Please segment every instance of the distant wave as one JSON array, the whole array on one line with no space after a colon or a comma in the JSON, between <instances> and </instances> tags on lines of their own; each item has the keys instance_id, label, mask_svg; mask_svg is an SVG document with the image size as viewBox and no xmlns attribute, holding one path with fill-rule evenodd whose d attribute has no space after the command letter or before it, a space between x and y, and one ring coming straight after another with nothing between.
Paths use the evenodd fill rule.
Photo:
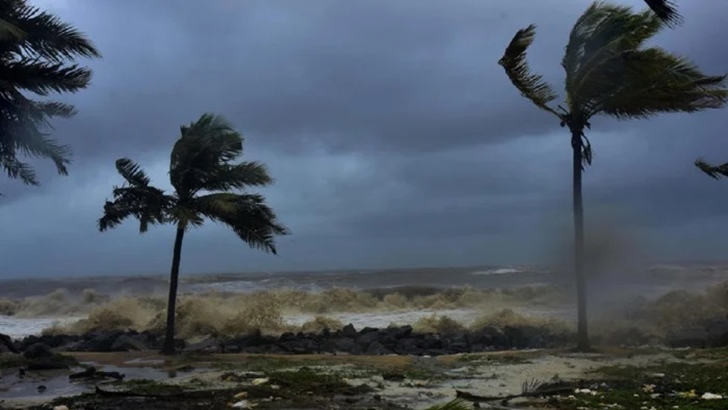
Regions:
<instances>
[{"instance_id":1,"label":"distant wave","mask_svg":"<svg viewBox=\"0 0 728 410\"><path fill-rule=\"evenodd\" d=\"M494 269L483 271L477 271L469 273L472 275L480 276L501 275L517 273L521 273L521 270L513 268L497 268L499 269Z\"/></svg>"}]
</instances>

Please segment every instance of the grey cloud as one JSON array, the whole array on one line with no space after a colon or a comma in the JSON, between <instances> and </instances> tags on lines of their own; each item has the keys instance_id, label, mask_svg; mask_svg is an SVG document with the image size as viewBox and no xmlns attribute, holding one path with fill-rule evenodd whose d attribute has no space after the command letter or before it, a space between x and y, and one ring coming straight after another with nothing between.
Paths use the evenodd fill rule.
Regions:
<instances>
[{"instance_id":1,"label":"grey cloud","mask_svg":"<svg viewBox=\"0 0 728 410\"><path fill-rule=\"evenodd\" d=\"M76 155L69 178L58 178L47 164L39 164L43 186L31 189L10 181L0 188L0 221L11 234L0 239L8 273L147 273L167 270L171 233L165 227L140 237L133 222L113 232L98 234L93 225L114 182L113 159L127 155L154 169L155 183L164 183L165 163L179 127L208 110L225 115L246 135L246 158L266 161L278 182L264 193L295 234L280 241L280 258L249 251L223 228L208 226L192 233L185 245L184 272L341 267L502 263L537 260L546 251L550 233L570 221L570 158L568 137L555 120L520 97L496 62L516 30L532 22L539 26L531 58L532 66L560 88L563 76L559 64L570 26L590 0L451 1L423 0L415 2L318 0L240 1L153 1L78 0L46 3L58 9L59 14L89 34L102 50L105 59L88 63L96 70L91 88L62 100L74 103L80 112L74 119L56 122L54 136L72 146ZM705 227L705 218L724 221L728 181L716 182L702 176L690 165L697 155L716 162L728 160L725 113L665 116L649 121L620 122L595 118L591 135L597 157L585 176L586 217L597 217L596 207L628 208L638 227L661 239L660 252L667 255L685 247L661 238L681 233L697 239L700 232L718 233ZM662 34L656 42L695 60L707 72L728 72L728 56L714 46L726 33L720 6L686 2L680 6L687 21L682 28ZM642 0L625 0L642 8Z\"/></svg>"}]
</instances>

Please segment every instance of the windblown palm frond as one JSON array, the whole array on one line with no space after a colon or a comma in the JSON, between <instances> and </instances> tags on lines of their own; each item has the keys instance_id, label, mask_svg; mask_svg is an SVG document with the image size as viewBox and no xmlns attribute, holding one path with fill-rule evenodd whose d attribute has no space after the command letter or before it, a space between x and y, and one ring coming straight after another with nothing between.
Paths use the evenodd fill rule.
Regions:
<instances>
[{"instance_id":1,"label":"windblown palm frond","mask_svg":"<svg viewBox=\"0 0 728 410\"><path fill-rule=\"evenodd\" d=\"M116 161L115 165L118 172L125 180L130 185L134 187L145 187L149 185L150 179L137 163L127 158L121 158Z\"/></svg>"},{"instance_id":2,"label":"windblown palm frond","mask_svg":"<svg viewBox=\"0 0 728 410\"><path fill-rule=\"evenodd\" d=\"M728 162L717 166L714 166L706 162L701 158L700 158L695 161L695 166L708 175L715 179L719 179L721 177L728 177Z\"/></svg>"},{"instance_id":3,"label":"windblown palm frond","mask_svg":"<svg viewBox=\"0 0 728 410\"><path fill-rule=\"evenodd\" d=\"M621 119L638 118L647 118L661 113L676 112L688 113L723 107L728 100L728 89L726 89L726 75L712 76L702 73L700 69L687 59L658 48L642 49L624 55L624 63L629 73L623 79L622 84L614 88L611 93L604 93L601 98L596 100L595 109L599 112Z\"/></svg>"},{"instance_id":4,"label":"windblown palm frond","mask_svg":"<svg viewBox=\"0 0 728 410\"><path fill-rule=\"evenodd\" d=\"M174 146L171 154L170 169L170 180L180 196L190 196L201 190L205 189L206 184L216 176L217 172L224 169L229 161L233 160L243 153L243 139L241 134L234 130L231 124L222 117L211 114L204 114L196 121L187 126L181 127L181 137Z\"/></svg>"},{"instance_id":5,"label":"windblown palm frond","mask_svg":"<svg viewBox=\"0 0 728 410\"><path fill-rule=\"evenodd\" d=\"M602 94L620 86L622 80L627 74L623 55L639 48L662 29L663 24L654 14L648 11L633 13L629 7L613 5L596 1L582 15L572 29L562 62L566 75L565 84L569 109L573 114L577 111L587 117L594 114L594 100L599 98Z\"/></svg>"},{"instance_id":6,"label":"windblown palm frond","mask_svg":"<svg viewBox=\"0 0 728 410\"><path fill-rule=\"evenodd\" d=\"M650 9L665 23L671 26L676 26L682 23L682 16L678 12L677 8L673 1L667 0L644 0Z\"/></svg>"},{"instance_id":7,"label":"windblown palm frond","mask_svg":"<svg viewBox=\"0 0 728 410\"><path fill-rule=\"evenodd\" d=\"M51 101L34 101L28 97L28 93L45 96L51 93L75 92L86 87L90 83L91 71L72 62L78 57L101 57L92 43L77 30L57 17L32 6L25 0L0 0L0 82L4 83L0 99L0 154L3 158L3 166L10 176L28 184L37 185L38 181L30 166L17 159L18 155L47 158L54 162L59 173L66 176L70 159L70 149L49 138L48 132L51 128L50 120L55 117L71 117L75 112L72 105Z\"/></svg>"},{"instance_id":8,"label":"windblown palm frond","mask_svg":"<svg viewBox=\"0 0 728 410\"><path fill-rule=\"evenodd\" d=\"M116 168L119 174L124 178L126 185L121 187L113 187L113 201L107 201L104 206L104 213L98 222L99 231L104 231L116 227L129 217L135 217L140 223L140 232L145 233L150 225L163 224L169 221L169 212L174 204L174 198L165 194L163 190L150 186L150 179L137 163L127 158L123 158L116 161Z\"/></svg>"},{"instance_id":9,"label":"windblown palm frond","mask_svg":"<svg viewBox=\"0 0 728 410\"><path fill-rule=\"evenodd\" d=\"M233 189L243 189L251 187L259 187L266 186L273 183L273 179L269 175L267 167L261 163L253 161L254 162L244 162L239 164L231 165L226 164L215 167L208 175L207 179L201 184L201 190L210 191L225 191Z\"/></svg>"},{"instance_id":10,"label":"windblown palm frond","mask_svg":"<svg viewBox=\"0 0 728 410\"><path fill-rule=\"evenodd\" d=\"M0 8L6 21L23 32L20 42L15 41L6 43L0 42L0 50L12 50L18 53L23 53L28 56L59 62L65 60L73 60L77 57L92 58L102 57L100 53L85 35L71 25L60 20L60 18L50 13L43 11L37 7L29 5L26 0L3 0Z\"/></svg>"},{"instance_id":11,"label":"windblown palm frond","mask_svg":"<svg viewBox=\"0 0 728 410\"><path fill-rule=\"evenodd\" d=\"M529 99L538 107L560 117L560 115L552 108L547 104L556 99L556 95L553 89L548 83L543 80L543 76L531 72L526 59L527 49L533 43L536 29L535 25L531 25L526 28L519 30L515 35L507 47L503 56L498 63L504 68L506 73L513 84L525 97Z\"/></svg>"},{"instance_id":12,"label":"windblown palm frond","mask_svg":"<svg viewBox=\"0 0 728 410\"><path fill-rule=\"evenodd\" d=\"M119 226L126 218L135 217L140 223L140 233L147 232L149 225L166 224L169 220L168 212L175 200L158 188L147 186L130 186L128 187L114 187L113 192L114 200L105 202L102 216L98 221L98 227L101 232Z\"/></svg>"},{"instance_id":13,"label":"windblown palm frond","mask_svg":"<svg viewBox=\"0 0 728 410\"><path fill-rule=\"evenodd\" d=\"M246 243L251 247L275 254L277 253L275 242L276 236L289 234L288 230L278 222L275 213L266 203L262 195L254 194L213 193L195 198L191 207L212 221L226 225L230 228Z\"/></svg>"}]
</instances>

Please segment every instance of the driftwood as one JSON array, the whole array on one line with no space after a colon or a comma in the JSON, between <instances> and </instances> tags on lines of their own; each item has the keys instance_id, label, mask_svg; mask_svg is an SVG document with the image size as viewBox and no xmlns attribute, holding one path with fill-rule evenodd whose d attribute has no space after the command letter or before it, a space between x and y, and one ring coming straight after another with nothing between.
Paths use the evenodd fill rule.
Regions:
<instances>
[{"instance_id":1,"label":"driftwood","mask_svg":"<svg viewBox=\"0 0 728 410\"><path fill-rule=\"evenodd\" d=\"M173 399L188 398L203 399L214 398L219 393L226 393L230 390L221 389L192 391L183 391L171 393L161 394L145 393L129 391L117 391L103 390L97 385L95 388L95 394L102 396L113 397L142 397L160 399Z\"/></svg>"},{"instance_id":2,"label":"driftwood","mask_svg":"<svg viewBox=\"0 0 728 410\"><path fill-rule=\"evenodd\" d=\"M480 396L470 393L458 390L456 390L456 397L463 400L475 403L480 403L500 401L501 403L505 404L511 400L518 398L532 398L546 396L550 396L569 393L573 392L573 387L560 386L558 387L546 388L523 392L524 393L502 396Z\"/></svg>"},{"instance_id":3,"label":"driftwood","mask_svg":"<svg viewBox=\"0 0 728 410\"><path fill-rule=\"evenodd\" d=\"M125 377L125 375L121 373L113 371L113 372L100 371L95 368L91 367L83 371L72 374L68 376L70 380L86 379L101 378L112 378L118 380L123 380Z\"/></svg>"}]
</instances>

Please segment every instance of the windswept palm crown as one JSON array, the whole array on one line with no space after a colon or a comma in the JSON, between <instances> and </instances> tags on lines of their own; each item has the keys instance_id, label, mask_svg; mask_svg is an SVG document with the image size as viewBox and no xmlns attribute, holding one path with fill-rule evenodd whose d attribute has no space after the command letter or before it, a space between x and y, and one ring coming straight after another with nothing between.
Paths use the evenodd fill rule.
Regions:
<instances>
[{"instance_id":1,"label":"windswept palm crown","mask_svg":"<svg viewBox=\"0 0 728 410\"><path fill-rule=\"evenodd\" d=\"M287 229L279 223L273 211L266 203L262 195L253 193L234 193L229 191L265 186L273 182L265 166L257 162L232 163L243 151L243 138L221 117L205 113L197 122L181 127L181 136L172 149L169 176L175 192L170 194L150 185L150 179L136 163L126 158L117 160L116 168L125 181L124 186L113 188L113 201L106 201L103 215L98 222L99 229L103 231L115 227L131 216L139 220L140 232L145 232L150 225L172 223L183 229L202 225L205 218L228 226L249 246L276 254L275 236L288 234Z\"/></svg>"},{"instance_id":2,"label":"windswept palm crown","mask_svg":"<svg viewBox=\"0 0 728 410\"><path fill-rule=\"evenodd\" d=\"M571 31L562 64L566 75L564 105L554 105L557 97L553 87L544 81L542 76L531 72L526 59L527 48L534 42L535 24L519 30L513 38L499 62L515 87L538 107L556 116L564 127L591 128L590 119L597 115L607 115L623 120L648 117L667 112L694 112L723 106L728 96L725 86L726 76L709 76L704 74L690 61L658 47L644 47L645 42L657 34L666 24L651 10L635 13L628 7L597 1L590 6L578 20ZM591 145L582 131L584 161L591 164Z\"/></svg>"},{"instance_id":3,"label":"windswept palm crown","mask_svg":"<svg viewBox=\"0 0 728 410\"><path fill-rule=\"evenodd\" d=\"M18 156L47 158L53 161L59 173L65 175L70 161L70 150L49 137L47 132L50 128L50 119L54 117L70 117L75 113L73 105L47 100L32 100L26 95L33 94L44 97L52 93L71 93L88 87L92 71L75 63L75 57L101 57L93 44L71 25L63 22L57 17L28 4L26 0L0 0L0 167L12 178L17 178L27 184L37 185L38 181L33 168L20 160Z\"/></svg>"}]
</instances>

